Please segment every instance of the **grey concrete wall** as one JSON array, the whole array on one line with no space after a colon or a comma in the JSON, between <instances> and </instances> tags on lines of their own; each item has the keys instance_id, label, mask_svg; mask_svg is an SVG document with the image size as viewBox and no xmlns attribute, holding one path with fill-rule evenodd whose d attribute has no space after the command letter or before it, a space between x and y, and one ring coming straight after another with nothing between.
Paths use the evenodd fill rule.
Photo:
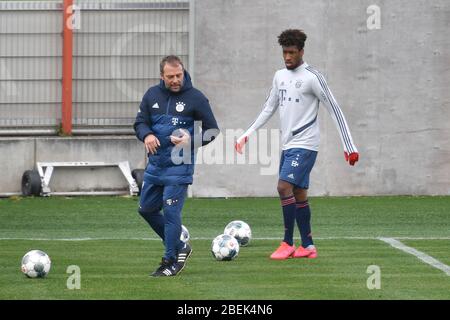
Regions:
<instances>
[{"instance_id":1,"label":"grey concrete wall","mask_svg":"<svg viewBox=\"0 0 450 320\"><path fill-rule=\"evenodd\" d=\"M308 36L305 49L305 61L323 72L348 121L354 140L359 149L361 158L355 167L350 167L344 160L343 151L337 131L323 107L319 117L322 136L321 146L316 164L312 172L310 190L310 195L440 194L450 194L450 45L448 34L450 19L450 2L445 0L428 1L422 0L407 1L387 0L324 0L320 1L292 0L267 1L263 0L196 0L195 85L208 96L223 130L241 128L245 129L257 116L268 92L275 71L283 67L281 51L276 38L285 28L303 28ZM276 195L276 175L261 175L260 165L219 165L198 165L193 193L198 196ZM381 29L368 30L367 19L371 16L366 10L372 4L378 5L381 11ZM277 113L265 128L278 128Z\"/></svg>"},{"instance_id":2,"label":"grey concrete wall","mask_svg":"<svg viewBox=\"0 0 450 320\"><path fill-rule=\"evenodd\" d=\"M146 159L143 144L134 137L130 136L119 137L115 136L106 137L77 137L67 138L55 137L21 138L0 138L0 161L1 165L0 188L0 195L15 194L21 194L21 179L25 170L34 169L36 162L110 162L129 161L131 170L137 168L144 168ZM121 191L128 192L128 183L118 168L92 168L80 167L78 168L55 168L50 183L51 190L55 192L94 191Z\"/></svg>"}]
</instances>

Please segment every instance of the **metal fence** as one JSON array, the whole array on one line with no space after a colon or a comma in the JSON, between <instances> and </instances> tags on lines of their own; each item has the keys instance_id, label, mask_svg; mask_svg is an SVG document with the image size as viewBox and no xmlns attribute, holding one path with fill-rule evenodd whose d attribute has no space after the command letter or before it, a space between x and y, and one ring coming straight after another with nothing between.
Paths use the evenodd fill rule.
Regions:
<instances>
[{"instance_id":1,"label":"metal fence","mask_svg":"<svg viewBox=\"0 0 450 320\"><path fill-rule=\"evenodd\" d=\"M146 90L159 81L159 62L163 56L170 54L180 55L188 70L192 64L192 45L190 4L188 0L142 1L106 0L74 0L73 54L73 98L72 121L74 134L132 133L131 126L142 97ZM62 33L63 24L62 1L0 1L0 135L57 134L61 121Z\"/></svg>"}]
</instances>

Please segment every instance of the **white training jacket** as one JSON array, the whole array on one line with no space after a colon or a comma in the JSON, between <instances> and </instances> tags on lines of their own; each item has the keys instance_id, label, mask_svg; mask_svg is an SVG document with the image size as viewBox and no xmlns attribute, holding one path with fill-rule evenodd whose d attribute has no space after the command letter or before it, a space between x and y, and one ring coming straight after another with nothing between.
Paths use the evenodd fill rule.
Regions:
<instances>
[{"instance_id":1,"label":"white training jacket","mask_svg":"<svg viewBox=\"0 0 450 320\"><path fill-rule=\"evenodd\" d=\"M345 152L349 153L358 152L352 138L349 128L343 113L330 90L322 74L304 62L294 70L282 69L276 72L273 79L273 84L262 111L250 127L241 137L249 136L265 124L279 108L281 127L281 141L283 150L294 148L301 148L318 151L320 140L320 134L318 121L319 101L324 104L331 116L337 128L341 138Z\"/></svg>"}]
</instances>

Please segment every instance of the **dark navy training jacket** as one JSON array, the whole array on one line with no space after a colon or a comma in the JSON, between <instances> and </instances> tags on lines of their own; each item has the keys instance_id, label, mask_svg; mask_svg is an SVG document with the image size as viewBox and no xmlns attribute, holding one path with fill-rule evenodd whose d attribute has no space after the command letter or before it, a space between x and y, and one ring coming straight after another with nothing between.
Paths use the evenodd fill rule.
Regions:
<instances>
[{"instance_id":1,"label":"dark navy training jacket","mask_svg":"<svg viewBox=\"0 0 450 320\"><path fill-rule=\"evenodd\" d=\"M156 136L160 142L161 146L157 148L157 152L153 155L148 153L148 162L145 172L144 181L154 184L161 185L192 184L195 161L195 148L209 143L217 136L219 132L217 123L207 99L201 92L193 87L189 73L184 70L184 80L181 90L175 93L166 88L163 80L157 85L150 88L143 97L134 125L135 134L139 140L143 141L147 135L152 134ZM191 138L190 154L186 157L191 160L180 163L179 158L173 162L172 153L174 146L170 139L171 134L176 135L179 128L189 131ZM195 129L196 136L194 136L194 122L198 125L200 120L201 129ZM216 130L207 132L206 141L202 136L210 129ZM175 153L183 157L183 151Z\"/></svg>"}]
</instances>

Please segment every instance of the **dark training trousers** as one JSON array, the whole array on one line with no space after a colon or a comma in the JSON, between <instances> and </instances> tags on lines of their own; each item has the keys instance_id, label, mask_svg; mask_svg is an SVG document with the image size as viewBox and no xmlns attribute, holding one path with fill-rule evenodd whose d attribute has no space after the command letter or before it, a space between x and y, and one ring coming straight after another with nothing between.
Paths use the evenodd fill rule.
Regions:
<instances>
[{"instance_id":1,"label":"dark training trousers","mask_svg":"<svg viewBox=\"0 0 450 320\"><path fill-rule=\"evenodd\" d=\"M183 247L184 243L180 239L182 221L182 209L186 198L188 185L157 185L148 183L144 181L141 191L139 208L138 212L148 223L164 242L165 248L164 258L175 260L179 249Z\"/></svg>"}]
</instances>

